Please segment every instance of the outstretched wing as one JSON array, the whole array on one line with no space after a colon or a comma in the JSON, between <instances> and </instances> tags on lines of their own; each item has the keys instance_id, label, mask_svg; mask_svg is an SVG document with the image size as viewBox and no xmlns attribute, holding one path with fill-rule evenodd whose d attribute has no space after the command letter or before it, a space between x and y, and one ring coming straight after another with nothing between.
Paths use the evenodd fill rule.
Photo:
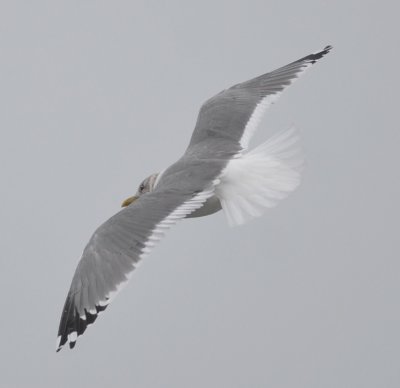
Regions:
<instances>
[{"instance_id":1,"label":"outstretched wing","mask_svg":"<svg viewBox=\"0 0 400 388\"><path fill-rule=\"evenodd\" d=\"M202 107L188 149L180 160L163 172L155 190L141 197L131 205L113 216L96 230L85 249L75 272L62 314L58 335L57 351L68 342L72 349L77 339L107 306L141 260L155 243L171 225L200 208L214 193L214 188L218 179L230 160L246 147L265 108L303 71L331 50L329 46L320 52L310 55L272 72L232 87L207 101Z\"/></svg>"},{"instance_id":2,"label":"outstretched wing","mask_svg":"<svg viewBox=\"0 0 400 388\"><path fill-rule=\"evenodd\" d=\"M266 108L277 99L283 90L294 82L299 75L330 51L332 47L328 46L321 51L307 56L278 69L232 87L221 92L204 103L200 110L196 125L188 149L202 147L203 141L208 142L212 139L223 141L226 148L234 148L238 151L247 148L250 140Z\"/></svg>"},{"instance_id":3,"label":"outstretched wing","mask_svg":"<svg viewBox=\"0 0 400 388\"><path fill-rule=\"evenodd\" d=\"M127 281L132 272L154 244L161 238L165 231L178 220L183 218L202 206L207 199L213 195L215 181L226 163L218 161L200 164L185 157L165 171L156 188L153 192L143 195L135 202L112 217L97 229L84 250L82 257L75 271L62 313L57 340L57 352L68 342L72 349L77 339L107 306L115 295Z\"/></svg>"}]
</instances>

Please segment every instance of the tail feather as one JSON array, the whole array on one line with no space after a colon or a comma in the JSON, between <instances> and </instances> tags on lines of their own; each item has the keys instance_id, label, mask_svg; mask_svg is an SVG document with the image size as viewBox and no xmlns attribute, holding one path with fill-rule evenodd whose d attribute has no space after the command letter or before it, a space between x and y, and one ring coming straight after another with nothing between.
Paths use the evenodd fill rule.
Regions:
<instances>
[{"instance_id":1,"label":"tail feather","mask_svg":"<svg viewBox=\"0 0 400 388\"><path fill-rule=\"evenodd\" d=\"M274 207L278 201L284 198L300 184L301 173L304 163L304 156L299 142L300 138L296 129L292 127L287 130L278 133L254 149L230 161L221 178L221 182L216 190L216 194L220 200L223 209L231 226L242 224L252 218L261 216L267 208Z\"/></svg>"}]
</instances>

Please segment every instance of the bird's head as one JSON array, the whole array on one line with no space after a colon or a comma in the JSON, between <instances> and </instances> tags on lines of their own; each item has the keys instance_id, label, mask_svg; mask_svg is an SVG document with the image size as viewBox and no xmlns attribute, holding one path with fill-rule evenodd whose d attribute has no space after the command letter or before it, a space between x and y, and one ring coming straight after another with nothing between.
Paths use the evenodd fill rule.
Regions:
<instances>
[{"instance_id":1,"label":"bird's head","mask_svg":"<svg viewBox=\"0 0 400 388\"><path fill-rule=\"evenodd\" d=\"M151 175L142 181L137 190L136 194L124 200L121 206L123 207L127 207L128 206L138 199L140 196L152 191L154 189L157 178L159 174L157 173L156 173Z\"/></svg>"}]
</instances>

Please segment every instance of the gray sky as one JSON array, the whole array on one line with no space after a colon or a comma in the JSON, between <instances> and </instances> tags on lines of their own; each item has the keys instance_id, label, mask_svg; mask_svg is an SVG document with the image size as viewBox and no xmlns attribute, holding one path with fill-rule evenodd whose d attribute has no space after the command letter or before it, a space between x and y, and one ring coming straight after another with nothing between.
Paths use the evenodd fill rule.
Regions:
<instances>
[{"instance_id":1,"label":"gray sky","mask_svg":"<svg viewBox=\"0 0 400 388\"><path fill-rule=\"evenodd\" d=\"M1 191L0 228L2 252L0 282L2 319L0 325L3 338L0 353L1 387L88 387L133 386L145 388L228 388L271 387L277 388L400 387L400 345L399 322L400 265L398 243L400 138L398 120L399 9L394 1L224 1L85 1L2 1L0 7L0 161ZM253 144L294 123L301 130L308 164L301 188L265 216L239 228L229 228L222 214L181 222L158 246L103 316L80 339L75 350L55 353L55 340L61 311L79 255L95 228L119 209L120 202L135 191L142 178L173 163L185 150L202 101L223 89L323 48L330 43L335 49L286 91L264 120Z\"/></svg>"}]
</instances>

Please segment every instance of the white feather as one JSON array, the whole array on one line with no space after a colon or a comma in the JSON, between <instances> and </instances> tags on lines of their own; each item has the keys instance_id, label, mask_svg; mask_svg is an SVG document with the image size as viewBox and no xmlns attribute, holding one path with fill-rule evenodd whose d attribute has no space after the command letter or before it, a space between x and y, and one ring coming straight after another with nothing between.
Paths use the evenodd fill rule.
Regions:
<instances>
[{"instance_id":1,"label":"white feather","mask_svg":"<svg viewBox=\"0 0 400 388\"><path fill-rule=\"evenodd\" d=\"M216 188L216 194L220 201L228 222L231 226L243 224L250 219L262 215L266 209L275 206L279 200L284 198L300 184L301 170L304 163L304 158L299 142L299 136L295 128L291 128L275 135L265 142L249 152L241 154L230 161L221 176L221 182Z\"/></svg>"},{"instance_id":2,"label":"white feather","mask_svg":"<svg viewBox=\"0 0 400 388\"><path fill-rule=\"evenodd\" d=\"M150 253L156 242L158 242L164 235L166 231L178 221L182 219L202 206L207 199L213 195L214 188L213 186L197 194L192 198L183 203L165 218L158 223L152 231L144 243L144 247L141 249L141 253L139 257L140 260L132 266L132 271L126 274L124 280L116 286L114 290L108 293L104 299L98 303L101 306L105 306L112 302L116 295L125 287L133 273L133 269L137 268L142 259Z\"/></svg>"},{"instance_id":3,"label":"white feather","mask_svg":"<svg viewBox=\"0 0 400 388\"><path fill-rule=\"evenodd\" d=\"M243 149L247 149L250 141L255 132L267 108L271 105L275 103L282 93L287 87L291 85L309 68L316 62L309 59L309 61L305 61L299 69L296 75L290 80L288 80L288 83L282 91L276 92L272 94L268 94L263 98L259 101L246 124L240 143ZM313 53L317 54L318 52Z\"/></svg>"},{"instance_id":4,"label":"white feather","mask_svg":"<svg viewBox=\"0 0 400 388\"><path fill-rule=\"evenodd\" d=\"M278 93L268 95L263 98L256 106L248 121L246 125L241 139L240 140L240 144L243 149L247 149L249 145L250 140L254 134L267 108L277 100L282 92L276 92Z\"/></svg>"}]
</instances>

